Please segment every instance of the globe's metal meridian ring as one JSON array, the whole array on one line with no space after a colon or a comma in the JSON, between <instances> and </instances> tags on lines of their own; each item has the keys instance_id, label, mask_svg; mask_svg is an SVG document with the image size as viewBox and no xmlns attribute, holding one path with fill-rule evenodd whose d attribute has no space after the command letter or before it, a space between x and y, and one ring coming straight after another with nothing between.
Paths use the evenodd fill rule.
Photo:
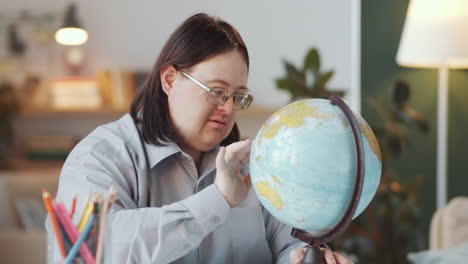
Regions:
<instances>
[{"instance_id":1,"label":"globe's metal meridian ring","mask_svg":"<svg viewBox=\"0 0 468 264\"><path fill-rule=\"evenodd\" d=\"M356 177L354 189L349 205L344 214L336 225L331 229L325 233L317 236L314 236L300 229L293 228L291 234L292 236L297 238L313 247L317 247L324 244L332 241L338 237L342 233L343 233L350 223L351 222L358 205L362 191L362 188L364 176L364 155L362 139L359 127L356 119L352 111L340 97L336 95L333 95L329 98L331 103L336 105L343 111L351 126L355 143L355 148L357 159Z\"/></svg>"}]
</instances>

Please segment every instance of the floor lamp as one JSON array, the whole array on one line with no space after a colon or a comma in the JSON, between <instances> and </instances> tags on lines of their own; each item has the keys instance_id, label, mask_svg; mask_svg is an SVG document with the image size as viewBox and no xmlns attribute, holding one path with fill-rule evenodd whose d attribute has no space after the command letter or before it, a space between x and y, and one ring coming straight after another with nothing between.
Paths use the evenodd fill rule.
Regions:
<instances>
[{"instance_id":1,"label":"floor lamp","mask_svg":"<svg viewBox=\"0 0 468 264\"><path fill-rule=\"evenodd\" d=\"M410 0L396 60L399 65L407 67L426 68L437 68L439 72L438 85L437 133L437 185L436 189L437 201L437 208L443 207L447 201L447 147L448 91L448 68L468 68L468 0Z\"/></svg>"}]
</instances>

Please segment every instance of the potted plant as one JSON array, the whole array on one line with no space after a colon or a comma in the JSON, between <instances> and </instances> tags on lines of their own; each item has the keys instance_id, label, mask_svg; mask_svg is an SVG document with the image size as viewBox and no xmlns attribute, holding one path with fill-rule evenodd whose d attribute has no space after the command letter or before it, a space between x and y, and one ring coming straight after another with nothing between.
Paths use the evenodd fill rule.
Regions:
<instances>
[{"instance_id":1,"label":"potted plant","mask_svg":"<svg viewBox=\"0 0 468 264\"><path fill-rule=\"evenodd\" d=\"M328 98L331 94L336 94L340 96L344 96L344 91L340 90L335 90L331 91L327 89L327 84L334 74L334 70L324 71L321 70L321 64L319 52L316 48L310 48L305 57L301 68L295 66L291 63L284 59L282 62L284 66L286 73L285 77L278 78L275 80L277 88L287 91L290 95L290 100L294 101L305 98Z\"/></svg>"}]
</instances>

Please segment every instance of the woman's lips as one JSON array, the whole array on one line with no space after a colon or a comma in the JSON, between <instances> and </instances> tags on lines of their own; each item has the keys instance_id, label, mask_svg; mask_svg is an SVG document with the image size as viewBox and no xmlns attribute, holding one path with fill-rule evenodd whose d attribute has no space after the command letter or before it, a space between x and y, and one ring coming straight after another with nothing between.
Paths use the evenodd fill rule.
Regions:
<instances>
[{"instance_id":1,"label":"woman's lips","mask_svg":"<svg viewBox=\"0 0 468 264\"><path fill-rule=\"evenodd\" d=\"M220 120L209 120L210 124L211 124L216 128L224 128L226 125L226 121Z\"/></svg>"}]
</instances>

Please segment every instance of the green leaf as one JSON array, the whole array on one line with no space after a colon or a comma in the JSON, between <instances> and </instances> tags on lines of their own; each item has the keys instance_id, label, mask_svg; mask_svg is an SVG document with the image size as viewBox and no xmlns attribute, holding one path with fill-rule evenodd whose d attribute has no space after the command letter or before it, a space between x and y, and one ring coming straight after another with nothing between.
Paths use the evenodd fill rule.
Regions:
<instances>
[{"instance_id":1,"label":"green leaf","mask_svg":"<svg viewBox=\"0 0 468 264\"><path fill-rule=\"evenodd\" d=\"M315 73L319 72L320 68L320 57L317 49L315 48L311 48L307 54L304 61L304 72L308 70L310 70Z\"/></svg>"},{"instance_id":2,"label":"green leaf","mask_svg":"<svg viewBox=\"0 0 468 264\"><path fill-rule=\"evenodd\" d=\"M276 80L276 86L280 89L284 90L291 91L295 90L297 87L296 88L296 83L293 79L289 78L282 78Z\"/></svg>"},{"instance_id":3,"label":"green leaf","mask_svg":"<svg viewBox=\"0 0 468 264\"><path fill-rule=\"evenodd\" d=\"M293 79L289 78L280 78L275 80L276 84L276 85L279 89L288 90L294 89L294 88L296 85Z\"/></svg>"},{"instance_id":4,"label":"green leaf","mask_svg":"<svg viewBox=\"0 0 468 264\"><path fill-rule=\"evenodd\" d=\"M285 60L282 61L285 68L286 72L289 77L296 78L301 78L303 75L294 65L289 62Z\"/></svg>"},{"instance_id":5,"label":"green leaf","mask_svg":"<svg viewBox=\"0 0 468 264\"><path fill-rule=\"evenodd\" d=\"M276 86L280 89L288 91L291 95L292 99L295 98L302 96L304 92L304 87L298 81L291 78L279 78L281 79L276 79Z\"/></svg>"},{"instance_id":6,"label":"green leaf","mask_svg":"<svg viewBox=\"0 0 468 264\"><path fill-rule=\"evenodd\" d=\"M325 90L325 86L328 81L333 77L334 73L333 69L332 71L329 71L323 74L320 74L316 79L316 81L314 85L314 89L321 90L319 91Z\"/></svg>"}]
</instances>

